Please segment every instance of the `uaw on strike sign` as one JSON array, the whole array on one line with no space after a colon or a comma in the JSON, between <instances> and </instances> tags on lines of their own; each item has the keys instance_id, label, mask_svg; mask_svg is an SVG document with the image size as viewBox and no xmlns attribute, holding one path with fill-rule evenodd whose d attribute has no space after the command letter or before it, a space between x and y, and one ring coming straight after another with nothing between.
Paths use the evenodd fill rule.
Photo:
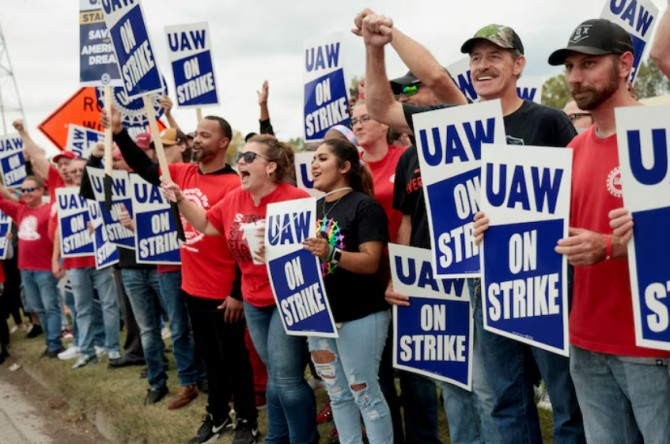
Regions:
<instances>
[{"instance_id":1,"label":"uaw on strike sign","mask_svg":"<svg viewBox=\"0 0 670 444\"><path fill-rule=\"evenodd\" d=\"M615 110L620 166L624 204L631 212L634 220L633 237L628 246L628 261L630 272L635 325L636 345L670 351L670 261L668 257L670 250L670 232L667 225L670 220L670 122L670 107L621 107Z\"/></svg>"},{"instance_id":2,"label":"uaw on strike sign","mask_svg":"<svg viewBox=\"0 0 670 444\"><path fill-rule=\"evenodd\" d=\"M566 356L569 352L567 286L567 261L565 256L556 253L554 249L560 239L567 237L571 182L572 149L509 145L482 145L482 180L481 209L491 221L481 248L482 276L482 294L484 327L489 331Z\"/></svg>"}]
</instances>

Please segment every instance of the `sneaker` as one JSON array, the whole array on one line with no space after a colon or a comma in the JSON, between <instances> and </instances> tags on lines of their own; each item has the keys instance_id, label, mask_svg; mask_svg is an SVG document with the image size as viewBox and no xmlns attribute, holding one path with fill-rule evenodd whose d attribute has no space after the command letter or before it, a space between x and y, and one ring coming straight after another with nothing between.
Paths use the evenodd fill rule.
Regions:
<instances>
[{"instance_id":1,"label":"sneaker","mask_svg":"<svg viewBox=\"0 0 670 444\"><path fill-rule=\"evenodd\" d=\"M332 421L333 419L333 415L331 406L330 402L326 402L328 403L317 413L316 418L316 424L320 424Z\"/></svg>"},{"instance_id":2,"label":"sneaker","mask_svg":"<svg viewBox=\"0 0 670 444\"><path fill-rule=\"evenodd\" d=\"M95 354L89 355L85 355L81 354L77 359L74 364L73 363L72 369L76 369L84 367L90 363L92 363L96 364L99 362L98 358Z\"/></svg>"},{"instance_id":3,"label":"sneaker","mask_svg":"<svg viewBox=\"0 0 670 444\"><path fill-rule=\"evenodd\" d=\"M238 418L237 423L235 427L235 434L233 439L232 444L251 444L256 443L259 435L258 428L256 423L251 423L243 418Z\"/></svg>"},{"instance_id":4,"label":"sneaker","mask_svg":"<svg viewBox=\"0 0 670 444\"><path fill-rule=\"evenodd\" d=\"M146 361L143 359L135 360L129 359L124 356L118 359L110 359L108 363L108 369L113 369L120 368L128 366L137 366L146 365Z\"/></svg>"},{"instance_id":5,"label":"sneaker","mask_svg":"<svg viewBox=\"0 0 670 444\"><path fill-rule=\"evenodd\" d=\"M60 348L55 350L51 351L47 349L43 355L44 356L50 359L57 359L59 354L65 351L65 350L66 349L61 346Z\"/></svg>"},{"instance_id":6,"label":"sneaker","mask_svg":"<svg viewBox=\"0 0 670 444\"><path fill-rule=\"evenodd\" d=\"M163 340L170 339L171 337L171 332L169 327L165 326L161 331L161 336Z\"/></svg>"},{"instance_id":7,"label":"sneaker","mask_svg":"<svg viewBox=\"0 0 670 444\"><path fill-rule=\"evenodd\" d=\"M198 396L198 390L196 385L189 385L187 386L181 386L177 392L176 398L169 402L167 406L168 410L173 410L181 408L187 405Z\"/></svg>"},{"instance_id":8,"label":"sneaker","mask_svg":"<svg viewBox=\"0 0 670 444\"><path fill-rule=\"evenodd\" d=\"M32 328L30 328L26 336L28 338L34 338L42 334L44 332L43 331L40 325L32 325Z\"/></svg>"},{"instance_id":9,"label":"sneaker","mask_svg":"<svg viewBox=\"0 0 670 444\"><path fill-rule=\"evenodd\" d=\"M72 341L74 338L72 331L72 330L67 329L63 329L61 332L61 340L64 341Z\"/></svg>"},{"instance_id":10,"label":"sneaker","mask_svg":"<svg viewBox=\"0 0 670 444\"><path fill-rule=\"evenodd\" d=\"M545 385L543 389L541 396L540 395L539 400L537 403L537 408L549 411L553 411L552 405L549 397L548 392Z\"/></svg>"},{"instance_id":11,"label":"sneaker","mask_svg":"<svg viewBox=\"0 0 670 444\"><path fill-rule=\"evenodd\" d=\"M73 345L63 352L58 354L58 359L63 360L69 360L77 358L80 356L80 348L76 346Z\"/></svg>"},{"instance_id":12,"label":"sneaker","mask_svg":"<svg viewBox=\"0 0 670 444\"><path fill-rule=\"evenodd\" d=\"M203 418L203 422L197 432L196 436L189 441L189 444L202 444L211 442L219 438L222 434L233 430L233 422L229 414L222 421L216 422L211 414L207 413Z\"/></svg>"},{"instance_id":13,"label":"sneaker","mask_svg":"<svg viewBox=\"0 0 670 444\"><path fill-rule=\"evenodd\" d=\"M145 405L152 405L157 403L163 399L167 395L168 391L168 387L164 385L157 388L150 388L147 393L144 402Z\"/></svg>"},{"instance_id":14,"label":"sneaker","mask_svg":"<svg viewBox=\"0 0 670 444\"><path fill-rule=\"evenodd\" d=\"M95 353L99 359L105 356L106 355L106 351L104 347L98 346L94 346L95 352Z\"/></svg>"},{"instance_id":15,"label":"sneaker","mask_svg":"<svg viewBox=\"0 0 670 444\"><path fill-rule=\"evenodd\" d=\"M121 359L121 355L119 351L113 351L108 353L108 357L109 361L114 361L120 359Z\"/></svg>"}]
</instances>

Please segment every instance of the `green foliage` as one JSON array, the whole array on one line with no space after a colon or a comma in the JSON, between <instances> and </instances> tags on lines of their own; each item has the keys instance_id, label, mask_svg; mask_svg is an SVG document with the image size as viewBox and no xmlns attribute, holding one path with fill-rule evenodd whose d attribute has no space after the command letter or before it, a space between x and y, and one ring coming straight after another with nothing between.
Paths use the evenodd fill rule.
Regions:
<instances>
[{"instance_id":1,"label":"green foliage","mask_svg":"<svg viewBox=\"0 0 670 444\"><path fill-rule=\"evenodd\" d=\"M566 79L564 74L560 74L550 78L543 83L542 98L542 103L559 109L562 109L571 98Z\"/></svg>"},{"instance_id":2,"label":"green foliage","mask_svg":"<svg viewBox=\"0 0 670 444\"><path fill-rule=\"evenodd\" d=\"M662 73L660 69L653 60L649 59L645 62L641 63L634 86L637 97L642 98L653 97L663 95L670 93L670 80Z\"/></svg>"}]
</instances>

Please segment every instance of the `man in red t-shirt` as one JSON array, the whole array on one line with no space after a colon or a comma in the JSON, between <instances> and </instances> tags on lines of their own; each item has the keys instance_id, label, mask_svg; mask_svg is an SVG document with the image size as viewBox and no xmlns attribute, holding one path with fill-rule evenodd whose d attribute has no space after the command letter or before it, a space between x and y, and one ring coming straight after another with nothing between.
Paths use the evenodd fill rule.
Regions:
<instances>
[{"instance_id":1,"label":"man in red t-shirt","mask_svg":"<svg viewBox=\"0 0 670 444\"><path fill-rule=\"evenodd\" d=\"M641 105L628 91L627 83L634 61L634 48L629 34L618 25L602 19L584 21L573 32L566 48L555 51L549 58L549 64L565 66L568 85L579 108L591 112L594 124L568 144L573 150L571 218L569 237L560 241L555 251L566 256L575 269L573 302L570 317L570 335L571 345L570 368L583 416L587 442L619 442L626 436L637 442L667 442L670 435L670 376L668 372L670 352L636 346L632 301L625 243L610 229L608 213L622 206L622 200L615 117L615 107Z\"/></svg>"},{"instance_id":2,"label":"man in red t-shirt","mask_svg":"<svg viewBox=\"0 0 670 444\"><path fill-rule=\"evenodd\" d=\"M47 348L43 355L52 358L57 358L58 354L64 350L60 337L61 325L61 313L56 279L52 274L51 259L53 247L53 242L48 234L50 208L42 199L44 192L44 184L41 179L35 176L27 176L21 187L22 195L20 204L13 202L0 197L0 209L13 219L18 226L18 267L20 271L29 311L37 314L46 336Z\"/></svg>"},{"instance_id":3,"label":"man in red t-shirt","mask_svg":"<svg viewBox=\"0 0 670 444\"><path fill-rule=\"evenodd\" d=\"M244 340L244 322L241 292L234 259L227 246L224 236L207 236L195 229L182 218L186 240L182 246L182 290L185 294L193 329L196 348L205 361L209 386L207 416L191 443L206 442L231 429L230 408L228 404L233 395L238 426L246 424L255 427L257 415L254 396L253 374ZM198 123L193 150L197 164L181 163L169 163L169 172L172 179L181 189L185 197L207 210L241 184L236 172L224 160L232 135L232 130L227 120L214 116L207 116ZM120 114L114 109L110 121L103 112L102 125L112 125L115 140L129 166L149 183L159 184L159 167L135 144L122 126Z\"/></svg>"}]
</instances>

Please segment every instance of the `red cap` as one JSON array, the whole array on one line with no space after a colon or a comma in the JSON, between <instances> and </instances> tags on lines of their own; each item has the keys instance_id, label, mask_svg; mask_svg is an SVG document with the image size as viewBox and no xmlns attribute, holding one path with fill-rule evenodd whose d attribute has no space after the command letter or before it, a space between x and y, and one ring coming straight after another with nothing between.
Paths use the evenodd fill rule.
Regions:
<instances>
[{"instance_id":1,"label":"red cap","mask_svg":"<svg viewBox=\"0 0 670 444\"><path fill-rule=\"evenodd\" d=\"M146 133L139 133L135 138L135 142L137 146L144 150L145 150L149 149L152 139L151 135L152 134L144 132Z\"/></svg>"},{"instance_id":2,"label":"red cap","mask_svg":"<svg viewBox=\"0 0 670 444\"><path fill-rule=\"evenodd\" d=\"M77 158L76 154L70 151L65 150L57 154L52 157L52 162L57 163L62 158L70 159L71 160Z\"/></svg>"}]
</instances>

